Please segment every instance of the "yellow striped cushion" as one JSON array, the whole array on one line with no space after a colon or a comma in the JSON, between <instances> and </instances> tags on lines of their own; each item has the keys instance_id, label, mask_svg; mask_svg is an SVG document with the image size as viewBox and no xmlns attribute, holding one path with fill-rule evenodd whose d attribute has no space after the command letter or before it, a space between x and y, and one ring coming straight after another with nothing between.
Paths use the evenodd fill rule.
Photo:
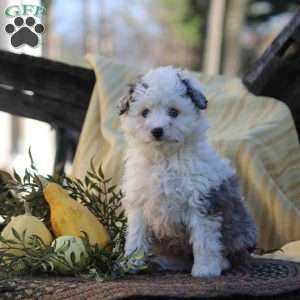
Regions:
<instances>
[{"instance_id":1,"label":"yellow striped cushion","mask_svg":"<svg viewBox=\"0 0 300 300\"><path fill-rule=\"evenodd\" d=\"M209 131L210 142L225 156L229 158L238 171L242 189L259 229L259 246L267 249L280 246L289 241L300 239L300 151L295 127L290 113L287 107L280 102L269 98L252 96L238 79L231 79L220 76L211 77L203 74L197 74L203 85L204 91L208 98L209 102L207 113L211 124ZM88 60L96 74L97 80L82 132L73 167L73 175L82 179L88 167L92 157L97 164L102 163L106 175L113 178L115 182L119 183L123 165L122 160L122 155L124 148L124 140L120 131L117 110L117 103L125 87L129 82L133 82L138 72L132 68L121 64L117 64L103 57L87 56Z\"/></svg>"}]
</instances>

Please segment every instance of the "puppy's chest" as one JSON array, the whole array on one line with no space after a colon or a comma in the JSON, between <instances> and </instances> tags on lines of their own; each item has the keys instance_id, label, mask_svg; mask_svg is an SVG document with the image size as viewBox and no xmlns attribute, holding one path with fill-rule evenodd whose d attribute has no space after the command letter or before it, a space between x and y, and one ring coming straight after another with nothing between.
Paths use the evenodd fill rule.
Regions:
<instances>
[{"instance_id":1,"label":"puppy's chest","mask_svg":"<svg viewBox=\"0 0 300 300\"><path fill-rule=\"evenodd\" d=\"M147 188L145 189L144 214L149 224L150 224L155 235L160 237L165 236L171 236L180 234L184 229L184 218L187 207L187 192L185 184L186 178L180 170L171 167L167 165L162 165L160 166L152 167Z\"/></svg>"}]
</instances>

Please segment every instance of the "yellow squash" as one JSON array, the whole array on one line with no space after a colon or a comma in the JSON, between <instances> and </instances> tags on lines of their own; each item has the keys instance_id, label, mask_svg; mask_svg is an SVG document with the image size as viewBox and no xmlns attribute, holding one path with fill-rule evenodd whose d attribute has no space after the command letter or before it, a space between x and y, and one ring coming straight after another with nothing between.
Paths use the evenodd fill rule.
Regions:
<instances>
[{"instance_id":1,"label":"yellow squash","mask_svg":"<svg viewBox=\"0 0 300 300\"><path fill-rule=\"evenodd\" d=\"M90 211L84 206L70 197L68 193L58 184L51 182L46 185L44 189L44 196L50 207L51 215L51 223L53 232L57 236L69 235L78 237L82 237L84 232L87 234L91 245L97 244L101 247L107 246L110 240L110 236L104 227Z\"/></svg>"},{"instance_id":2,"label":"yellow squash","mask_svg":"<svg viewBox=\"0 0 300 300\"><path fill-rule=\"evenodd\" d=\"M14 217L13 216L11 220L3 230L1 235L4 239L9 240L18 241L13 232L12 228L21 236L24 231L26 231L25 236L25 245L29 245L28 244L30 240L30 236L35 235L39 236L43 241L45 245L49 245L53 241L51 234L45 225L36 217L32 216L25 202L25 214ZM14 249L8 251L8 252L17 256L21 256L25 254L22 250ZM0 242L0 249L5 249L6 245ZM12 245L12 247L17 248L20 246L18 245Z\"/></svg>"}]
</instances>

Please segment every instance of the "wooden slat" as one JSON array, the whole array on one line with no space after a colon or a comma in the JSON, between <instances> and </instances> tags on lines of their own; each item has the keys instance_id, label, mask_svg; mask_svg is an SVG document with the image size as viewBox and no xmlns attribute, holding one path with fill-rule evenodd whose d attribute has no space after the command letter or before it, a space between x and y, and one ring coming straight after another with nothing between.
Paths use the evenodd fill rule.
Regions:
<instances>
[{"instance_id":1,"label":"wooden slat","mask_svg":"<svg viewBox=\"0 0 300 300\"><path fill-rule=\"evenodd\" d=\"M249 90L256 95L269 96L278 99L287 104L290 109L294 119L299 136L300 136L300 51L300 11L298 11L291 20L275 39L264 53L246 74L243 80L244 83Z\"/></svg>"},{"instance_id":2,"label":"wooden slat","mask_svg":"<svg viewBox=\"0 0 300 300\"><path fill-rule=\"evenodd\" d=\"M2 88L0 96L0 110L16 115L44 121L64 128L81 129L84 118L89 102L90 97L95 81L95 77L92 70L57 62L43 58L35 57L22 54L16 54L4 51L0 51L0 85L5 85L13 87L12 91L7 90ZM30 96L23 93L24 90L33 91L34 96Z\"/></svg>"},{"instance_id":3,"label":"wooden slat","mask_svg":"<svg viewBox=\"0 0 300 300\"><path fill-rule=\"evenodd\" d=\"M244 76L243 81L250 91L257 95L261 93L268 82L270 78L279 68L281 64L280 62L280 58L293 41L292 37L295 35L295 40L299 29L300 23L300 11L298 11L289 23L285 27L275 39L263 54Z\"/></svg>"},{"instance_id":4,"label":"wooden slat","mask_svg":"<svg viewBox=\"0 0 300 300\"><path fill-rule=\"evenodd\" d=\"M85 117L86 109L72 106L69 103L61 102L56 99L42 95L32 95L24 94L24 92L16 90L11 90L0 87L0 111L6 112L15 115L42 121L49 123L56 127L68 128L80 131Z\"/></svg>"}]
</instances>

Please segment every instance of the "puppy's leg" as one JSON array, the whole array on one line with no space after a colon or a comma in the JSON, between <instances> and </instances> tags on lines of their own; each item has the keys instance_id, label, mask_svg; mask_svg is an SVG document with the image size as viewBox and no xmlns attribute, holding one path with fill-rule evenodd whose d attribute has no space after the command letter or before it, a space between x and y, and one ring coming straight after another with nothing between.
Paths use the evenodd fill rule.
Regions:
<instances>
[{"instance_id":1,"label":"puppy's leg","mask_svg":"<svg viewBox=\"0 0 300 300\"><path fill-rule=\"evenodd\" d=\"M189 223L191 232L191 241L193 249L194 263L192 269L192 276L197 277L206 277L219 276L221 272L224 267L224 260L222 256L222 246L220 241L221 235L221 225L222 219L217 217L213 218L208 218L207 216L203 216L194 212L193 211L190 215Z\"/></svg>"},{"instance_id":2,"label":"puppy's leg","mask_svg":"<svg viewBox=\"0 0 300 300\"><path fill-rule=\"evenodd\" d=\"M139 208L132 208L127 211L128 223L128 228L125 246L125 254L128 255L137 250L137 251L141 251L145 254L147 254L149 250L149 241L147 237L147 225L141 209Z\"/></svg>"}]
</instances>

